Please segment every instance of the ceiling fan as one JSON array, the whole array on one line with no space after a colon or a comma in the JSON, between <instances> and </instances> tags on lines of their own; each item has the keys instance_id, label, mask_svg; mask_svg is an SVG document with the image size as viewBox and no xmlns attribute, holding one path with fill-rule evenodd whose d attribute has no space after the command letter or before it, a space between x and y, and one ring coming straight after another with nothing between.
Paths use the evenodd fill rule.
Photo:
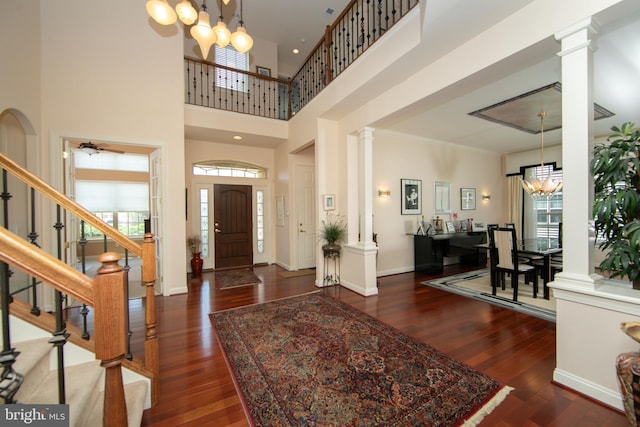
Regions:
<instances>
[{"instance_id":1,"label":"ceiling fan","mask_svg":"<svg viewBox=\"0 0 640 427\"><path fill-rule=\"evenodd\" d=\"M78 147L81 150L89 155L98 154L102 151L111 152L120 154L124 154L124 151L120 150L113 149L107 148L103 145L98 145L93 143L90 141L88 142L81 142Z\"/></svg>"}]
</instances>

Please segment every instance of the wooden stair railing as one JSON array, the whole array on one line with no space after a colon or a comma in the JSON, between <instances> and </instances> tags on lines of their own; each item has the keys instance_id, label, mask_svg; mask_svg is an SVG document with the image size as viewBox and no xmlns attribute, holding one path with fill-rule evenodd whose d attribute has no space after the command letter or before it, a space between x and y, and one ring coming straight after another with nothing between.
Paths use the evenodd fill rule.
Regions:
<instances>
[{"instance_id":1,"label":"wooden stair railing","mask_svg":"<svg viewBox=\"0 0 640 427\"><path fill-rule=\"evenodd\" d=\"M51 186L0 152L0 167L62 208L99 230L115 242L132 253L138 255L142 261L142 283L145 288L145 335L143 365L145 373L151 373L151 403L157 402L159 395L159 371L158 348L156 311L154 289L156 278L155 241L152 233L145 233L143 244L138 244L133 241ZM17 240L18 247L0 245L0 259L17 257L13 262L6 262L47 283L69 296L95 308L95 329L106 327L105 331L109 331L109 326L98 326L98 310L94 302L90 304L87 298L93 294L91 279L35 247L27 241L13 235L0 227L4 235L9 234L7 242ZM43 264L28 271L24 270L24 266L30 266L35 262ZM11 252L26 249L22 255ZM54 274L51 278L40 277L44 274ZM61 285L64 289L58 287L61 278L65 279ZM34 255L41 252L48 256ZM66 268L61 268L58 264L63 264ZM103 275L98 274L96 279L103 280L98 278ZM98 350L96 345L96 355Z\"/></svg>"},{"instance_id":2,"label":"wooden stair railing","mask_svg":"<svg viewBox=\"0 0 640 427\"><path fill-rule=\"evenodd\" d=\"M123 266L118 265L119 255L112 253L104 253L98 258L102 265L96 277L92 279L5 229L0 227L0 260L48 284L54 288L94 308L95 324L95 353L105 370L105 386L103 426L127 426L127 414L121 368L121 364L125 357L127 332L125 320L127 299Z\"/></svg>"}]
</instances>

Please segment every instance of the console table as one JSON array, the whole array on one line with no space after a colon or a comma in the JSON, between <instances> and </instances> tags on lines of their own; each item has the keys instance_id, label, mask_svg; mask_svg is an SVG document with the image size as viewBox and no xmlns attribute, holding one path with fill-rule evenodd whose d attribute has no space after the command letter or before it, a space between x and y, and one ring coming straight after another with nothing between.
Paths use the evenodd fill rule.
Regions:
<instances>
[{"instance_id":1,"label":"console table","mask_svg":"<svg viewBox=\"0 0 640 427\"><path fill-rule=\"evenodd\" d=\"M437 234L432 236L414 235L414 270L428 274L439 274L443 272L444 266L444 257L459 257L461 264L468 265L475 265L482 266L487 264L486 251L482 251L475 247L476 244L486 243L487 239L486 232L467 232L465 233Z\"/></svg>"}]
</instances>

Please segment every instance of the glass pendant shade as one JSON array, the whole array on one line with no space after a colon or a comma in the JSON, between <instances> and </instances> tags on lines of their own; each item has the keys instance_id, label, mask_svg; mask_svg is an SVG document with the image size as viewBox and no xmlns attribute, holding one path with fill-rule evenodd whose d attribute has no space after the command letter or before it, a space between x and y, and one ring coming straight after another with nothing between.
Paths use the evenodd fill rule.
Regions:
<instances>
[{"instance_id":1,"label":"glass pendant shade","mask_svg":"<svg viewBox=\"0 0 640 427\"><path fill-rule=\"evenodd\" d=\"M231 43L234 47L239 53L244 53L248 51L252 48L253 44L253 39L247 34L246 29L242 26L238 26L235 32L231 36Z\"/></svg>"},{"instance_id":2,"label":"glass pendant shade","mask_svg":"<svg viewBox=\"0 0 640 427\"><path fill-rule=\"evenodd\" d=\"M198 17L198 14L189 1L190 0L184 0L176 5L176 9L177 15L181 22L182 22L186 25L190 25L194 23Z\"/></svg>"},{"instance_id":3,"label":"glass pendant shade","mask_svg":"<svg viewBox=\"0 0 640 427\"><path fill-rule=\"evenodd\" d=\"M559 191L562 187L562 182L557 182L552 179L550 173L544 181L539 180L535 177L531 177L528 181L521 179L521 184L524 190L535 200L539 200L548 199ZM540 169L542 174L544 170L544 118L546 114L544 111L538 114L541 121L541 165Z\"/></svg>"},{"instance_id":4,"label":"glass pendant shade","mask_svg":"<svg viewBox=\"0 0 640 427\"><path fill-rule=\"evenodd\" d=\"M200 10L199 15L198 24L193 26L190 31L193 38L197 41L202 53L204 59L206 60L211 47L216 41L216 34L210 26L209 16L207 12Z\"/></svg>"},{"instance_id":5,"label":"glass pendant shade","mask_svg":"<svg viewBox=\"0 0 640 427\"><path fill-rule=\"evenodd\" d=\"M177 16L175 12L172 7L168 4L167 0L149 0L146 4L146 9L149 15L157 22L162 25L170 25L176 22Z\"/></svg>"},{"instance_id":6,"label":"glass pendant shade","mask_svg":"<svg viewBox=\"0 0 640 427\"><path fill-rule=\"evenodd\" d=\"M521 184L525 191L535 200L540 200L549 198L559 191L562 187L562 182L557 182L551 179L551 176L548 176L543 182L535 178L531 178L529 181L521 180Z\"/></svg>"},{"instance_id":7,"label":"glass pendant shade","mask_svg":"<svg viewBox=\"0 0 640 427\"><path fill-rule=\"evenodd\" d=\"M217 38L216 44L221 48L226 47L229 43L231 39L231 34L226 25L221 19L214 28L213 26L213 30L216 34Z\"/></svg>"}]
</instances>

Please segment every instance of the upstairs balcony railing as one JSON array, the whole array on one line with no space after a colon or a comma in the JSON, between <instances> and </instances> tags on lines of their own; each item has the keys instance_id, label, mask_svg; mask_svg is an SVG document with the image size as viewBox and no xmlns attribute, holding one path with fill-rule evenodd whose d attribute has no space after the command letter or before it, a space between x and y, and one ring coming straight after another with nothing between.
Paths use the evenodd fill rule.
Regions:
<instances>
[{"instance_id":1,"label":"upstairs balcony railing","mask_svg":"<svg viewBox=\"0 0 640 427\"><path fill-rule=\"evenodd\" d=\"M185 57L185 103L282 120L287 120L297 113L392 27L418 4L418 0L352 0L331 26L327 26L324 37L316 45L301 67L290 80L269 77L246 71L231 68L206 61Z\"/></svg>"}]
</instances>

